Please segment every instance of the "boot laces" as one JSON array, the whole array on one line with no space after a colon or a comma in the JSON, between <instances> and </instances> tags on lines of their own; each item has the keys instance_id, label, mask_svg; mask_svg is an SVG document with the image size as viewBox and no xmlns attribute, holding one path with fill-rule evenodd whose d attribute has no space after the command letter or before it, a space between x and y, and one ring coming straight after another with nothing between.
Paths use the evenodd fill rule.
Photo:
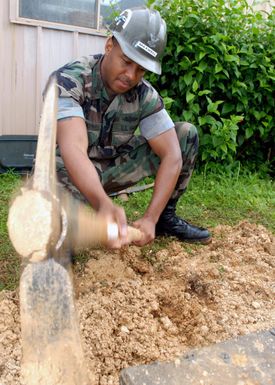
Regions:
<instances>
[{"instance_id":1,"label":"boot laces","mask_svg":"<svg viewBox=\"0 0 275 385\"><path fill-rule=\"evenodd\" d=\"M175 214L171 216L167 221L169 223L174 226L181 226L185 227L190 225L189 223L180 217Z\"/></svg>"}]
</instances>

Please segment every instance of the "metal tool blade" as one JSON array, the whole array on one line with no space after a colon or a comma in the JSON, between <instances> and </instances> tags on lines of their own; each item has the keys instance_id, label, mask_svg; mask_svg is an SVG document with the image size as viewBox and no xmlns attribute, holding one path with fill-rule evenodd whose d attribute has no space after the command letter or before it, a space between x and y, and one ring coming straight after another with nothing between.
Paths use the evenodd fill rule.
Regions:
<instances>
[{"instance_id":1,"label":"metal tool blade","mask_svg":"<svg viewBox=\"0 0 275 385\"><path fill-rule=\"evenodd\" d=\"M20 302L22 345L23 349L22 374L24 385L88 385L88 378L81 342L73 295L73 286L67 269L62 266L52 258L44 261L27 265L22 274L20 285Z\"/></svg>"},{"instance_id":2,"label":"metal tool blade","mask_svg":"<svg viewBox=\"0 0 275 385\"><path fill-rule=\"evenodd\" d=\"M79 325L74 304L74 293L70 273L70 261L66 248L56 249L56 244L62 232L61 209L61 203L58 195L55 154L56 142L56 113L57 95L55 82L53 79L47 89L40 124L35 166L33 178L27 189L22 191L20 206L32 196L38 196L37 200L49 204L44 204L41 215L34 221L32 233L34 237L39 234L42 229L36 230L43 222L48 224L47 236L44 241L45 245L39 249L31 250L28 261L21 275L20 285L21 332L23 349L22 374L24 385L86 385L88 380L80 338ZM42 206L37 204L37 212ZM27 222L31 228L31 221ZM44 221L39 220L44 217Z\"/></svg>"}]
</instances>

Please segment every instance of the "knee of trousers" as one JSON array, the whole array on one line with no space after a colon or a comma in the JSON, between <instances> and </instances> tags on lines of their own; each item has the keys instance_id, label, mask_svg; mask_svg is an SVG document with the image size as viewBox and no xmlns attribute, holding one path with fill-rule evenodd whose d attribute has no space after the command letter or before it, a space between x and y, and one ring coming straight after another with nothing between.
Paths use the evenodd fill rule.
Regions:
<instances>
[{"instance_id":1,"label":"knee of trousers","mask_svg":"<svg viewBox=\"0 0 275 385\"><path fill-rule=\"evenodd\" d=\"M187 122L175 122L175 128L179 141L182 151L185 152L188 148L192 147L193 151L197 152L198 150L199 140L198 131L196 127L192 124Z\"/></svg>"}]
</instances>

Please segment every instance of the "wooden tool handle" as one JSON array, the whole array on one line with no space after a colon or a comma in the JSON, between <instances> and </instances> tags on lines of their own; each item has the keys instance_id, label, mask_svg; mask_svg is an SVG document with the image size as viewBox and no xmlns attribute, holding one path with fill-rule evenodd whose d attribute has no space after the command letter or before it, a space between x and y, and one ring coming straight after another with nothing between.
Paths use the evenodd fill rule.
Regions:
<instances>
[{"instance_id":1,"label":"wooden tool handle","mask_svg":"<svg viewBox=\"0 0 275 385\"><path fill-rule=\"evenodd\" d=\"M103 219L103 224L101 224L101 226L103 225L106 229L107 235L104 234L103 238L99 239L103 243L113 240L117 240L119 237L118 225L115 223L106 223ZM129 244L133 242L138 241L143 237L143 233L138 229L131 226L127 226L127 239Z\"/></svg>"},{"instance_id":2,"label":"wooden tool handle","mask_svg":"<svg viewBox=\"0 0 275 385\"><path fill-rule=\"evenodd\" d=\"M143 236L143 233L138 229L131 226L128 226L128 242L130 243L141 240Z\"/></svg>"},{"instance_id":3,"label":"wooden tool handle","mask_svg":"<svg viewBox=\"0 0 275 385\"><path fill-rule=\"evenodd\" d=\"M142 237L143 235L141 231L131 226L127 226L127 237L128 243L133 243L131 242L139 241ZM119 236L118 225L115 223L107 223L107 241L116 240L120 237Z\"/></svg>"},{"instance_id":4,"label":"wooden tool handle","mask_svg":"<svg viewBox=\"0 0 275 385\"><path fill-rule=\"evenodd\" d=\"M72 245L76 248L84 248L102 244L106 246L110 241L119 239L119 233L117 224L109 222L104 218L91 212L91 210L88 210L82 206L78 206L78 214L72 217L77 218L74 226L72 226L69 232L68 237ZM143 235L141 231L131 226L128 226L128 244L132 243L141 239Z\"/></svg>"},{"instance_id":5,"label":"wooden tool handle","mask_svg":"<svg viewBox=\"0 0 275 385\"><path fill-rule=\"evenodd\" d=\"M36 190L22 189L20 194L16 197L9 210L8 224L9 236L16 250L22 257L27 258L34 262L40 261L46 258L50 249L55 248L58 250L64 242L73 249L92 247L96 245L108 245L110 241L119 239L119 233L117 223L111 223L103 217L94 213L92 210L82 203L75 200L68 194L62 194L61 198L62 208L59 212L55 210L55 200L51 199L41 192ZM128 244L142 239L142 232L134 227L128 226Z\"/></svg>"}]
</instances>

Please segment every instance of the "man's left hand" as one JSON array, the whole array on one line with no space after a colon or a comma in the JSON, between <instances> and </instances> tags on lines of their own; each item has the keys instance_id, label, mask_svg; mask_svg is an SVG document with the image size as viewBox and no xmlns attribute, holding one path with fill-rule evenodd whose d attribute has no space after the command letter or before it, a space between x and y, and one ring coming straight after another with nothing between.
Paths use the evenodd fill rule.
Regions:
<instances>
[{"instance_id":1,"label":"man's left hand","mask_svg":"<svg viewBox=\"0 0 275 385\"><path fill-rule=\"evenodd\" d=\"M142 246L147 244L151 242L155 239L155 224L151 219L144 217L142 217L133 223L133 227L137 228L143 233L143 237L138 241L134 242L135 245Z\"/></svg>"}]
</instances>

